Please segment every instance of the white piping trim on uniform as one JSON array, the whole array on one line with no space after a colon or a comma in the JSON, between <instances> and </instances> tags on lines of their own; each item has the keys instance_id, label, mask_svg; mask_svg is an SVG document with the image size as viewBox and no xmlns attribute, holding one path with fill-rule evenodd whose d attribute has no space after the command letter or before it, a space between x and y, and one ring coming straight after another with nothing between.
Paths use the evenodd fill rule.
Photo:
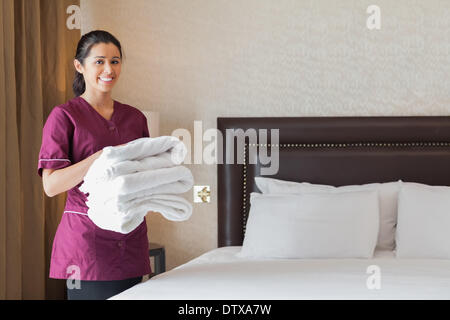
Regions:
<instances>
[{"instance_id":1,"label":"white piping trim on uniform","mask_svg":"<svg viewBox=\"0 0 450 320\"><path fill-rule=\"evenodd\" d=\"M39 161L67 161L72 162L68 159L39 159Z\"/></svg>"},{"instance_id":2,"label":"white piping trim on uniform","mask_svg":"<svg viewBox=\"0 0 450 320\"><path fill-rule=\"evenodd\" d=\"M69 213L74 213L84 215L89 215L86 213L84 213L72 211L64 211L65 214L66 212Z\"/></svg>"}]
</instances>

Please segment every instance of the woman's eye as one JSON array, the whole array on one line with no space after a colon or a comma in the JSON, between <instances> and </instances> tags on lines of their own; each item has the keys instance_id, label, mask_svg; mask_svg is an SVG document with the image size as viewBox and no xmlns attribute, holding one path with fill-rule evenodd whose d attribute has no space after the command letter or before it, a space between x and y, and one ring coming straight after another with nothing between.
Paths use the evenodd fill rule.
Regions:
<instances>
[{"instance_id":1,"label":"woman's eye","mask_svg":"<svg viewBox=\"0 0 450 320\"><path fill-rule=\"evenodd\" d=\"M103 61L102 60L98 60L97 62L96 60L96 64L103 63ZM114 64L118 64L120 62L116 60L111 62Z\"/></svg>"}]
</instances>

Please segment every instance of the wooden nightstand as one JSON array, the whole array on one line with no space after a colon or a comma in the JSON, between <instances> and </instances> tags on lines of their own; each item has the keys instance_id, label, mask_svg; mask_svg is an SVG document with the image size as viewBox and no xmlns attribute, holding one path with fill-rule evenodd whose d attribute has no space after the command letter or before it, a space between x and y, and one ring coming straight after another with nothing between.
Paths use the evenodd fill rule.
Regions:
<instances>
[{"instance_id":1,"label":"wooden nightstand","mask_svg":"<svg viewBox=\"0 0 450 320\"><path fill-rule=\"evenodd\" d=\"M161 245L156 243L149 243L149 256L154 258L154 268L153 273L149 275L149 278L166 271L165 262L165 251L164 246Z\"/></svg>"}]
</instances>

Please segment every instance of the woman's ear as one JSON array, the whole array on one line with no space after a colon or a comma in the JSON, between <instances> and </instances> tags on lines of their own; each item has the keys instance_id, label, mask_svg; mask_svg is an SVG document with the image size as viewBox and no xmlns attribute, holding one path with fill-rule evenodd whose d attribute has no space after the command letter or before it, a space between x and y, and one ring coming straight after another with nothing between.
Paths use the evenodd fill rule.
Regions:
<instances>
[{"instance_id":1,"label":"woman's ear","mask_svg":"<svg viewBox=\"0 0 450 320\"><path fill-rule=\"evenodd\" d=\"M75 68L78 72L82 74L83 73L82 64L76 59L74 59L74 64Z\"/></svg>"}]
</instances>

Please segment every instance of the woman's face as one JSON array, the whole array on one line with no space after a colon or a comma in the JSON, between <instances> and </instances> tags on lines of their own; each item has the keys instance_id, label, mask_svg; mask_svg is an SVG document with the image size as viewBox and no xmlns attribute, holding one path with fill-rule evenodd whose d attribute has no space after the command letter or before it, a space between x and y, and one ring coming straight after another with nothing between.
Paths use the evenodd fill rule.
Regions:
<instances>
[{"instance_id":1,"label":"woman's face","mask_svg":"<svg viewBox=\"0 0 450 320\"><path fill-rule=\"evenodd\" d=\"M84 61L84 65L80 64L78 60L74 60L75 67L77 71L83 74L86 85L86 91L91 90L103 92L105 93L111 91L113 87L118 80L121 70L121 61L119 49L113 43L98 43L91 48L89 55Z\"/></svg>"}]
</instances>

